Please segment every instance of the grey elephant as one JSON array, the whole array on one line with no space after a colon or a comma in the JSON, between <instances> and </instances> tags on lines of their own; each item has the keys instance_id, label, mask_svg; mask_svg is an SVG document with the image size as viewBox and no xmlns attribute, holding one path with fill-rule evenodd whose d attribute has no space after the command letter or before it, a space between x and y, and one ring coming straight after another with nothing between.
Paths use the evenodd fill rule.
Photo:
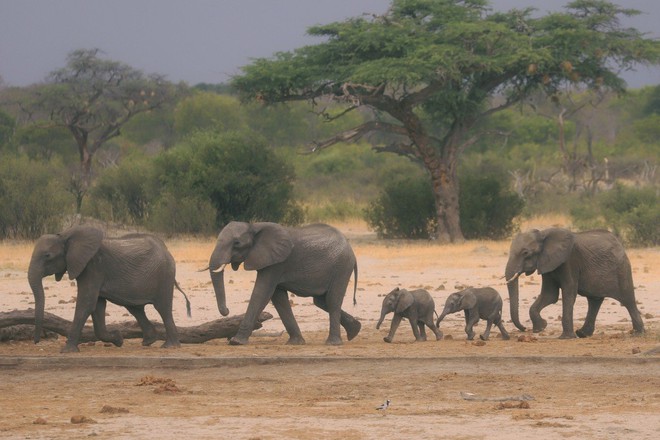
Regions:
<instances>
[{"instance_id":1,"label":"grey elephant","mask_svg":"<svg viewBox=\"0 0 660 440\"><path fill-rule=\"evenodd\" d=\"M437 340L442 340L442 334L433 321L435 310L435 306L434 301L428 291L421 289L410 291L403 289L397 287L386 295L383 300L380 318L375 328L379 329L386 315L390 313L394 313L389 333L384 339L385 342L391 343L395 333L402 319L407 318L411 325L416 341L426 341L426 337L425 326L428 326L435 335Z\"/></svg>"},{"instance_id":2,"label":"grey elephant","mask_svg":"<svg viewBox=\"0 0 660 440\"><path fill-rule=\"evenodd\" d=\"M437 320L436 324L438 327L447 314L455 313L463 310L465 313L465 330L468 340L473 340L475 333L473 329L480 319L487 320L486 328L484 332L480 337L483 341L488 340L493 323L499 328L503 340L511 339L503 324L502 317L502 299L499 293L495 289L488 287L483 288L470 288L457 292L451 294L446 300L444 308Z\"/></svg>"},{"instance_id":3,"label":"grey elephant","mask_svg":"<svg viewBox=\"0 0 660 440\"><path fill-rule=\"evenodd\" d=\"M73 322L63 352L77 352L82 329L91 313L95 334L101 340L121 346L124 340L119 332L108 332L105 322L106 301L123 306L137 319L143 334L143 345L151 345L157 338L156 329L146 316L144 309L145 304L152 304L162 318L166 331L166 340L162 347L179 347L180 343L172 314L173 290L175 285L181 291L175 280L175 263L164 242L157 237L147 234L130 234L120 238L105 238L102 230L87 226L77 226L57 234L47 234L40 237L35 244L28 271L28 280L35 298L35 343L39 342L43 323L45 299L42 278L54 274L58 282L67 271L70 279L76 280L78 291ZM186 296L187 311L190 317L190 304Z\"/></svg>"},{"instance_id":4,"label":"grey elephant","mask_svg":"<svg viewBox=\"0 0 660 440\"><path fill-rule=\"evenodd\" d=\"M273 304L289 335L288 344L305 344L304 339L294 316L288 298L288 291L303 297L312 297L315 305L329 314L329 335L325 343L332 345L342 345L340 325L345 328L348 341L357 336L361 327L360 322L341 309L350 277L354 272L354 304L357 287L358 268L355 255L349 243L342 233L329 225L317 224L293 228L269 222L246 223L240 222L230 222L220 232L209 262L209 269L219 311L225 317L228 313L224 284L224 268L228 263L236 271L242 262L245 270L257 270L257 276L245 315L235 336L230 339L230 344L237 345L247 344L258 317L270 300Z\"/></svg>"},{"instance_id":5,"label":"grey elephant","mask_svg":"<svg viewBox=\"0 0 660 440\"><path fill-rule=\"evenodd\" d=\"M619 301L630 312L634 333L644 333L644 325L636 303L630 262L621 243L612 233L604 230L597 230L575 233L559 227L542 230L533 230L519 234L512 241L505 273L509 292L512 322L523 332L526 328L519 322L518 309L519 297L518 278L521 274L530 275L536 271L542 276L541 292L530 308L529 314L533 324L533 332L540 332L546 328L547 323L540 314L545 307L558 301L560 288L562 292L562 333L560 338L588 337L594 333L596 316L605 297L610 297ZM578 294L586 296L588 303L588 312L581 330L574 331L573 316L574 303Z\"/></svg>"}]
</instances>

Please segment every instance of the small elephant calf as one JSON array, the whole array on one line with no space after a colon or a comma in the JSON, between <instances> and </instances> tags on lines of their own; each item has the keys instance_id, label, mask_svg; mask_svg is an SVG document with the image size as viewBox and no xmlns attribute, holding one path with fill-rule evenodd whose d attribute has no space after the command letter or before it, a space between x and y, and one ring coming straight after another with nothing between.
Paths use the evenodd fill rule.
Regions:
<instances>
[{"instance_id":1,"label":"small elephant calf","mask_svg":"<svg viewBox=\"0 0 660 440\"><path fill-rule=\"evenodd\" d=\"M410 322L416 341L426 341L425 325L429 327L435 335L437 340L442 339L442 334L433 322L433 316L435 312L435 308L434 301L431 296L427 291L422 289L411 291L397 288L396 288L386 295L383 301L380 319L377 324L376 328L379 329L385 317L389 313L394 312L392 322L388 336L384 337L384 342L391 343L395 333L403 317L407 318Z\"/></svg>"},{"instance_id":2,"label":"small elephant calf","mask_svg":"<svg viewBox=\"0 0 660 440\"><path fill-rule=\"evenodd\" d=\"M503 325L502 318L502 299L499 293L495 289L488 287L483 288L470 288L457 292L453 293L447 298L444 309L438 318L436 324L437 327L447 314L454 313L464 310L466 323L465 330L468 340L473 340L475 333L473 330L473 326L478 323L479 319L484 319L488 322L485 331L480 337L483 341L488 340L491 327L494 324L498 327L504 340L508 340L510 337Z\"/></svg>"}]
</instances>

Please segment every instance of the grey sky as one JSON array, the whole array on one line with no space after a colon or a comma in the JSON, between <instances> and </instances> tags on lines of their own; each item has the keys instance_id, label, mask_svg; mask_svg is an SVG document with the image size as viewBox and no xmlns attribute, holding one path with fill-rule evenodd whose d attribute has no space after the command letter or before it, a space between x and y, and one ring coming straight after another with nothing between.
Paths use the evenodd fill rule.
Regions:
<instances>
[{"instance_id":1,"label":"grey sky","mask_svg":"<svg viewBox=\"0 0 660 440\"><path fill-rule=\"evenodd\" d=\"M200 82L215 83L223 82L254 58L267 57L278 51L288 51L316 41L304 33L309 26L341 20L365 13L383 13L390 4L389 0L107 0L0 0L0 74L6 85L23 86L43 80L50 71L64 66L67 54L77 48L100 48L108 58L124 62L147 73L165 74L170 81L184 81L192 85ZM645 12L626 24L647 32L650 37L659 38L660 0L618 0L621 4ZM490 0L496 11L534 6L542 13L561 8L568 0ZM631 87L660 83L660 69L640 67L637 72L627 72L624 76Z\"/></svg>"}]
</instances>

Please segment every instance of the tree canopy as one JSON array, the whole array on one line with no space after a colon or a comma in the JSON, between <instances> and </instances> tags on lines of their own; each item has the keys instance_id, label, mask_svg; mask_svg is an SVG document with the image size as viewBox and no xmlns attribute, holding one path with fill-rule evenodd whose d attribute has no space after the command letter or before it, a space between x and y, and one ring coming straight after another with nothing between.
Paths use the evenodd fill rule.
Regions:
<instances>
[{"instance_id":1,"label":"tree canopy","mask_svg":"<svg viewBox=\"0 0 660 440\"><path fill-rule=\"evenodd\" d=\"M602 0L579 0L569 3L564 11L536 17L533 9L492 13L486 0L395 0L383 15L364 16L309 28L308 34L322 38L320 43L277 54L272 58L256 60L243 68L243 74L234 78L232 83L243 99L268 103L307 100L320 107L319 113L329 120L340 118L358 108L372 109L373 117L365 122L314 143L313 149L322 149L343 141L354 141L376 131L389 134L386 141L374 148L411 157L421 162L429 174L434 195L437 220L436 238L441 241L463 241L459 211L458 162L462 152L484 135L482 122L494 113L525 101L531 94L541 91L556 98L567 86L624 91L625 83L618 74L639 64L655 64L659 61L660 43L644 37L637 29L622 27L621 19L638 13ZM344 104L341 111L326 112L323 107L329 100Z\"/></svg>"},{"instance_id":2,"label":"tree canopy","mask_svg":"<svg viewBox=\"0 0 660 440\"><path fill-rule=\"evenodd\" d=\"M78 148L81 168L85 180L89 179L93 155L109 140L119 135L123 126L136 115L159 108L173 101L178 89L158 74L146 75L140 71L120 62L100 58L98 49L80 49L72 52L68 57L66 66L50 73L44 84L36 87L32 91L32 100L26 106L34 117L46 123L66 128L72 134Z\"/></svg>"}]
</instances>

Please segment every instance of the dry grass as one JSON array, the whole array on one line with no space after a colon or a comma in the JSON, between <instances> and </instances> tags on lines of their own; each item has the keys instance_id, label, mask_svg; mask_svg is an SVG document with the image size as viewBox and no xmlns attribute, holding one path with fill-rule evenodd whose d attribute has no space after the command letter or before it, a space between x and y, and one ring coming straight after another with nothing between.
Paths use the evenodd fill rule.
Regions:
<instances>
[{"instance_id":1,"label":"dry grass","mask_svg":"<svg viewBox=\"0 0 660 440\"><path fill-rule=\"evenodd\" d=\"M33 242L25 241L0 241L0 270L27 270L32 252L34 244Z\"/></svg>"}]
</instances>

